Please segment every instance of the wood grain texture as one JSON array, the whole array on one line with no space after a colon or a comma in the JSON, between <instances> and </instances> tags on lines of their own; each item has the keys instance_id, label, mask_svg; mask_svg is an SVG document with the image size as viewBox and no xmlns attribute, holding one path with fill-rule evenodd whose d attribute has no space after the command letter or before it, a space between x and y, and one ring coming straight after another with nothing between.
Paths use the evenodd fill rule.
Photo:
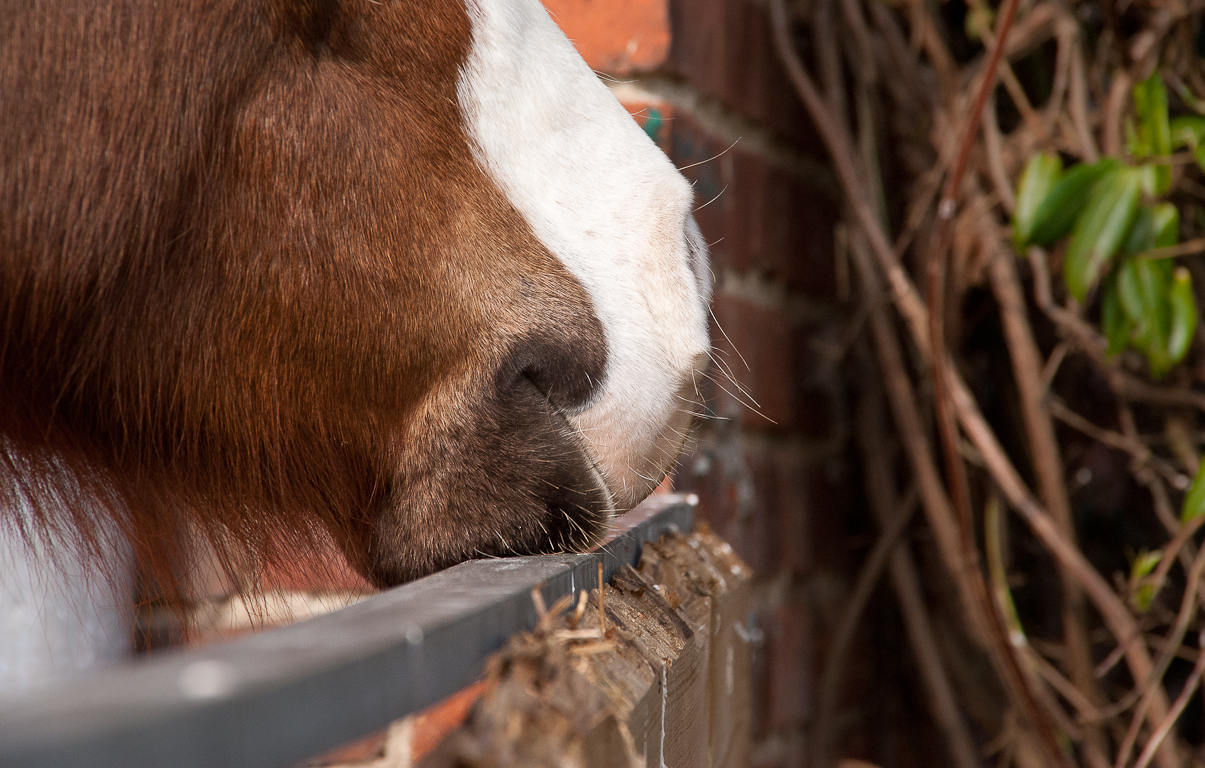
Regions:
<instances>
[{"instance_id":1,"label":"wood grain texture","mask_svg":"<svg viewBox=\"0 0 1205 768\"><path fill-rule=\"evenodd\" d=\"M466 723L420 764L427 768L508 765L574 765L593 768L745 766L749 760L750 684L747 618L752 571L715 535L705 531L685 536L672 531L645 548L638 568L623 567L601 591L605 627L599 623L599 590L592 591L580 616L571 609L544 615L534 632L517 634L492 661L484 695Z\"/></svg>"}]
</instances>

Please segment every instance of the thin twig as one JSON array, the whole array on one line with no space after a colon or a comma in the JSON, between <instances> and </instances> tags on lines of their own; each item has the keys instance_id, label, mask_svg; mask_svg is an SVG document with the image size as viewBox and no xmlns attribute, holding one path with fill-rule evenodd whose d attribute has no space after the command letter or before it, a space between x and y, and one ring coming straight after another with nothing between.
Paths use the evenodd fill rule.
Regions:
<instances>
[{"instance_id":1,"label":"thin twig","mask_svg":"<svg viewBox=\"0 0 1205 768\"><path fill-rule=\"evenodd\" d=\"M795 89L825 142L852 211L869 239L872 251L883 263L883 267L900 310L912 324L923 328L927 313L920 298L907 275L896 259L876 216L862 181L864 176L856 166L855 155L847 134L841 132L794 49L785 7L783 0L771 0L770 6L776 49Z\"/></svg>"},{"instance_id":2,"label":"thin twig","mask_svg":"<svg viewBox=\"0 0 1205 768\"><path fill-rule=\"evenodd\" d=\"M974 596L984 604L993 651L1011 691L1039 736L1047 760L1054 764L1067 761L1047 720L1041 717L1035 695L1007 638L1007 632L998 611L992 609L977 561L968 480L960 452L957 420L946 374L946 348L944 338L944 313L946 256L950 246L951 226L957 206L957 199L986 100L995 88L997 70L1004 52L1005 42L1018 6L1018 0L1007 0L997 22L995 39L962 132L957 154L937 208L937 227L927 258L927 279L928 331L931 354L930 360L938 429L945 458L946 475L951 501L959 526L964 567L968 568L968 579L975 585Z\"/></svg>"},{"instance_id":3,"label":"thin twig","mask_svg":"<svg viewBox=\"0 0 1205 768\"><path fill-rule=\"evenodd\" d=\"M938 646L912 558L906 548L889 548L892 583L899 601L911 647L925 684L931 714L943 733L952 760L960 768L975 768L979 763L973 741L959 708L938 651ZM858 420L859 433L866 470L868 498L885 536L896 523L891 517L891 510L899 504L894 498L894 475L883 451L881 392L876 392L864 398ZM896 511L896 520L902 515Z\"/></svg>"},{"instance_id":4,"label":"thin twig","mask_svg":"<svg viewBox=\"0 0 1205 768\"><path fill-rule=\"evenodd\" d=\"M1181 526L1174 537L1163 547L1160 561L1150 576L1153 583L1160 585L1164 583L1172 565L1176 561L1178 552L1184 549L1193 536L1205 523L1205 516L1198 516Z\"/></svg>"},{"instance_id":5,"label":"thin twig","mask_svg":"<svg viewBox=\"0 0 1205 768\"><path fill-rule=\"evenodd\" d=\"M1205 562L1205 548L1192 563L1188 576L1188 580L1176 622L1168 638L1169 642L1164 648L1149 678L1141 681L1130 693L1115 705L1101 712L1101 717L1111 717L1124 711L1141 697L1140 701L1116 755L1115 768L1122 768L1128 759L1135 743L1146 713L1157 692L1162 693L1162 679L1182 642L1185 633L1197 609L1196 597Z\"/></svg>"},{"instance_id":6,"label":"thin twig","mask_svg":"<svg viewBox=\"0 0 1205 768\"><path fill-rule=\"evenodd\" d=\"M1035 342L1026 311L1024 296L1011 254L992 246L999 241L994 237L983 247L992 247L996 254L990 258L989 271L1004 329L1032 457L1032 463L1043 501L1068 542L1076 543L1070 501L1064 478L1063 463L1042 382L1042 358ZM1090 647L1084 622L1083 596L1076 581L1065 568L1060 567L1063 590L1063 623L1066 660L1073 680L1086 699L1094 703L1100 699L1095 683ZM1085 757L1092 766L1105 766L1103 733L1090 727L1085 735Z\"/></svg>"},{"instance_id":7,"label":"thin twig","mask_svg":"<svg viewBox=\"0 0 1205 768\"><path fill-rule=\"evenodd\" d=\"M1138 258L1149 260L1172 258L1197 254L1205 251L1205 237L1199 237L1171 246L1152 249L1139 254Z\"/></svg>"},{"instance_id":8,"label":"thin twig","mask_svg":"<svg viewBox=\"0 0 1205 768\"><path fill-rule=\"evenodd\" d=\"M917 494L913 486L896 505L895 511L878 517L882 530L870 554L863 563L854 587L844 601L845 605L832 637L830 649L825 659L824 671L821 682L815 740L817 751L813 761L815 765L827 765L829 761L828 747L832 739L832 721L837 709L837 699L846 656L851 646L858 623L891 555L911 520L917 504ZM884 444L880 441L873 447L880 452Z\"/></svg>"},{"instance_id":9,"label":"thin twig","mask_svg":"<svg viewBox=\"0 0 1205 768\"><path fill-rule=\"evenodd\" d=\"M1005 211L1011 215L1015 208L1015 196L1005 170L1002 155L1000 129L998 124L994 100L989 99L986 105L983 125L984 129L984 142L989 172L993 187Z\"/></svg>"},{"instance_id":10,"label":"thin twig","mask_svg":"<svg viewBox=\"0 0 1205 768\"><path fill-rule=\"evenodd\" d=\"M1121 118L1130 89L1131 79L1128 73L1123 70L1114 72L1105 109L1104 121L1103 150L1106 155L1113 156L1120 156L1122 148L1121 135Z\"/></svg>"},{"instance_id":11,"label":"thin twig","mask_svg":"<svg viewBox=\"0 0 1205 768\"><path fill-rule=\"evenodd\" d=\"M1177 471L1167 462L1159 458L1143 443L1116 432L1098 426L1076 413L1056 398L1049 398L1049 407L1053 416L1063 423L1105 445L1128 453L1137 465L1149 465L1175 485L1181 485L1185 476Z\"/></svg>"},{"instance_id":12,"label":"thin twig","mask_svg":"<svg viewBox=\"0 0 1205 768\"><path fill-rule=\"evenodd\" d=\"M983 647L987 647L987 620L973 594L973 587L967 582L957 525L923 425L913 388L891 321L882 302L878 298L881 294L879 280L866 250L864 238L854 238L852 253L864 293L863 303L871 307L869 325L876 349L894 421L918 488L928 523L935 536L939 554L958 591L960 602L969 617L972 637Z\"/></svg>"},{"instance_id":13,"label":"thin twig","mask_svg":"<svg viewBox=\"0 0 1205 768\"><path fill-rule=\"evenodd\" d=\"M1164 747L1164 741L1190 700L1197 688L1205 671L1205 654L1201 654L1198 659L1183 689L1169 712L1163 718L1148 741L1134 768L1146 768L1155 754ZM1205 646L1205 630L1198 636L1198 641L1201 646Z\"/></svg>"},{"instance_id":14,"label":"thin twig","mask_svg":"<svg viewBox=\"0 0 1205 768\"><path fill-rule=\"evenodd\" d=\"M1205 413L1205 394L1188 389L1176 389L1150 384L1113 367L1108 372L1110 386L1117 395L1125 400L1159 405L1189 407Z\"/></svg>"},{"instance_id":15,"label":"thin twig","mask_svg":"<svg viewBox=\"0 0 1205 768\"><path fill-rule=\"evenodd\" d=\"M1154 666L1142 642L1130 642L1141 635L1138 625L1124 604L1078 549L1064 539L1051 519L1032 496L978 409L969 392L948 366L947 372L955 386L951 387L964 429L988 464L992 475L1013 508L1020 514L1043 545L1078 581L1094 604L1112 633L1125 648L1125 657L1134 679L1148 679ZM1157 689L1152 694L1151 714L1157 721L1166 715L1167 701L1161 690ZM1160 765L1164 768L1176 768L1175 755L1169 748L1160 751Z\"/></svg>"}]
</instances>

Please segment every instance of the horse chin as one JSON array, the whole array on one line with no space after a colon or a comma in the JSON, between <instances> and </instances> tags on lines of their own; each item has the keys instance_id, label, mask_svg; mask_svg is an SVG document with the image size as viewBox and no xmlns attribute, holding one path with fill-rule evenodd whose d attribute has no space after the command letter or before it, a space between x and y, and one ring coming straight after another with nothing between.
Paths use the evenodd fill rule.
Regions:
<instances>
[{"instance_id":1,"label":"horse chin","mask_svg":"<svg viewBox=\"0 0 1205 768\"><path fill-rule=\"evenodd\" d=\"M468 559L586 551L603 537L617 508L615 498L593 458L585 438L532 386L508 393L507 403L481 409L468 423L457 423L444 408L439 428L429 423L421 430L423 441L402 456L393 489L386 496L373 524L361 571L376 585L389 586L417 578Z\"/></svg>"},{"instance_id":2,"label":"horse chin","mask_svg":"<svg viewBox=\"0 0 1205 768\"><path fill-rule=\"evenodd\" d=\"M407 522L419 516L413 510L393 509L382 515L375 528L368 549L370 557L362 574L374 585L383 588L398 585L471 559L509 557L586 551L596 544L608 529L615 512L610 496L604 489L562 490L521 507L506 505L483 500L475 508L482 517L472 523L452 518L437 530L417 531Z\"/></svg>"}]
</instances>

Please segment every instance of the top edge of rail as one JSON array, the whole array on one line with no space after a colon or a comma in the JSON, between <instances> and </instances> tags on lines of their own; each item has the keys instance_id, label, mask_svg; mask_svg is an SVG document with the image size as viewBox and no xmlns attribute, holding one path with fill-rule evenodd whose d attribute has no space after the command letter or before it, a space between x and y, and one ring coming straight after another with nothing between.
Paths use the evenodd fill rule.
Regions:
<instances>
[{"instance_id":1,"label":"top edge of rail","mask_svg":"<svg viewBox=\"0 0 1205 768\"><path fill-rule=\"evenodd\" d=\"M625 564L636 564L643 544L672 529L690 530L697 498L678 494L656 495L615 521L613 533L592 553L471 561L370 597L361 602L308 621L193 650L173 650L105 668L81 678L0 703L0 766L209 766L283 767L432 704L478 678L484 659L514 633L535 625L530 593L538 587L549 604L562 595L596 587L598 562L607 579Z\"/></svg>"}]
</instances>

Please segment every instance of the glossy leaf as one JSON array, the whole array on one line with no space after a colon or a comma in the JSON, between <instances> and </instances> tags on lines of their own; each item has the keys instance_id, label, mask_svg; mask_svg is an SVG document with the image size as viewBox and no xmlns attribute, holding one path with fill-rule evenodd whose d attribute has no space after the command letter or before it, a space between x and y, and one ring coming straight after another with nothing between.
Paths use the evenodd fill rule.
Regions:
<instances>
[{"instance_id":1,"label":"glossy leaf","mask_svg":"<svg viewBox=\"0 0 1205 768\"><path fill-rule=\"evenodd\" d=\"M1171 203L1163 202L1145 207L1151 211L1155 233L1154 248L1163 248L1176 245L1179 241L1180 214L1178 208Z\"/></svg>"},{"instance_id":2,"label":"glossy leaf","mask_svg":"<svg viewBox=\"0 0 1205 768\"><path fill-rule=\"evenodd\" d=\"M1205 116L1195 115L1178 117L1171 121L1170 127L1173 146L1184 146L1192 150L1198 166L1205 170Z\"/></svg>"},{"instance_id":3,"label":"glossy leaf","mask_svg":"<svg viewBox=\"0 0 1205 768\"><path fill-rule=\"evenodd\" d=\"M1169 125L1172 143L1174 147L1183 147L1194 148L1205 142L1205 116L1197 115L1179 116L1172 120Z\"/></svg>"},{"instance_id":4,"label":"glossy leaf","mask_svg":"<svg viewBox=\"0 0 1205 768\"><path fill-rule=\"evenodd\" d=\"M1182 360L1188 352L1198 324L1198 313L1190 274L1185 267L1177 267L1174 272L1168 298L1170 306L1170 324L1167 347L1170 360L1173 364Z\"/></svg>"},{"instance_id":5,"label":"glossy leaf","mask_svg":"<svg viewBox=\"0 0 1205 768\"><path fill-rule=\"evenodd\" d=\"M1075 224L1065 257L1064 276L1069 292L1082 302L1126 239L1138 211L1142 175L1138 169L1124 167L1111 170L1095 185L1089 198Z\"/></svg>"},{"instance_id":6,"label":"glossy leaf","mask_svg":"<svg viewBox=\"0 0 1205 768\"><path fill-rule=\"evenodd\" d=\"M1126 255L1136 255L1158 248L1172 246L1179 242L1179 210L1171 203L1157 203L1152 205L1145 205L1140 207L1122 250Z\"/></svg>"},{"instance_id":7,"label":"glossy leaf","mask_svg":"<svg viewBox=\"0 0 1205 768\"><path fill-rule=\"evenodd\" d=\"M1131 579L1139 579L1147 577L1151 574L1162 558L1162 552L1158 550L1151 552L1143 550L1134 560L1131 567Z\"/></svg>"},{"instance_id":8,"label":"glossy leaf","mask_svg":"<svg viewBox=\"0 0 1205 768\"><path fill-rule=\"evenodd\" d=\"M1185 523L1205 513L1205 462L1202 462L1190 487L1183 502L1181 512L1181 522Z\"/></svg>"},{"instance_id":9,"label":"glossy leaf","mask_svg":"<svg viewBox=\"0 0 1205 768\"><path fill-rule=\"evenodd\" d=\"M1149 145L1146 142L1145 137L1137 128L1133 120L1128 118L1124 122L1123 127L1125 138L1126 151L1132 158L1142 159L1150 156L1151 152Z\"/></svg>"},{"instance_id":10,"label":"glossy leaf","mask_svg":"<svg viewBox=\"0 0 1205 768\"><path fill-rule=\"evenodd\" d=\"M1168 166L1154 163L1148 163L1137 167L1141 175L1141 182L1140 186L1143 196L1148 198L1162 196L1170 186L1170 170Z\"/></svg>"},{"instance_id":11,"label":"glossy leaf","mask_svg":"<svg viewBox=\"0 0 1205 768\"><path fill-rule=\"evenodd\" d=\"M1132 604L1140 611L1145 612L1149 610L1161 586L1150 581L1144 581L1155 569L1162 558L1162 552L1157 550L1153 552L1142 550L1131 564L1130 583Z\"/></svg>"},{"instance_id":12,"label":"glossy leaf","mask_svg":"<svg viewBox=\"0 0 1205 768\"><path fill-rule=\"evenodd\" d=\"M1029 239L1029 243L1045 246L1071 232L1079 215L1090 198L1095 186L1105 176L1121 167L1115 158L1103 158L1095 163L1075 165L1055 182L1039 205L1034 217Z\"/></svg>"},{"instance_id":13,"label":"glossy leaf","mask_svg":"<svg viewBox=\"0 0 1205 768\"><path fill-rule=\"evenodd\" d=\"M1111 356L1119 353L1129 345L1134 326L1133 322L1122 308L1118 294L1118 273L1114 272L1104 283L1102 301L1102 328L1108 342L1107 354Z\"/></svg>"},{"instance_id":14,"label":"glossy leaf","mask_svg":"<svg viewBox=\"0 0 1205 768\"><path fill-rule=\"evenodd\" d=\"M1179 211L1168 202L1140 207L1122 251L1129 256L1113 273L1102 297L1102 322L1109 344L1109 354L1115 354L1127 345L1135 347L1146 355L1152 374L1159 377L1185 356L1197 324L1195 302L1190 282L1176 290L1172 261L1164 259L1146 259L1139 255L1154 249L1175 245L1179 235ZM1112 315L1120 307L1122 318Z\"/></svg>"},{"instance_id":15,"label":"glossy leaf","mask_svg":"<svg viewBox=\"0 0 1205 768\"><path fill-rule=\"evenodd\" d=\"M1131 340L1134 346L1145 353L1153 375L1162 376L1173 363L1168 352L1168 342L1171 324L1171 308L1168 297L1172 281L1172 265L1168 261L1131 258L1118 269L1118 296L1124 311L1134 325Z\"/></svg>"},{"instance_id":16,"label":"glossy leaf","mask_svg":"<svg viewBox=\"0 0 1205 768\"><path fill-rule=\"evenodd\" d=\"M1062 174L1062 162L1058 155L1037 152L1029 161L1020 178L1016 196L1016 203L1013 220L1014 230L1014 244L1019 251L1029 244L1040 207L1054 185Z\"/></svg>"},{"instance_id":17,"label":"glossy leaf","mask_svg":"<svg viewBox=\"0 0 1205 768\"><path fill-rule=\"evenodd\" d=\"M1145 153L1135 157L1148 156L1161 158L1164 162L1148 166L1148 173L1152 181L1148 193L1154 195L1164 195L1170 188L1170 167L1165 160L1170 157L1172 149L1170 124L1168 116L1167 93L1160 73L1157 69L1149 78L1135 85L1133 93L1139 124L1140 142Z\"/></svg>"}]
</instances>

